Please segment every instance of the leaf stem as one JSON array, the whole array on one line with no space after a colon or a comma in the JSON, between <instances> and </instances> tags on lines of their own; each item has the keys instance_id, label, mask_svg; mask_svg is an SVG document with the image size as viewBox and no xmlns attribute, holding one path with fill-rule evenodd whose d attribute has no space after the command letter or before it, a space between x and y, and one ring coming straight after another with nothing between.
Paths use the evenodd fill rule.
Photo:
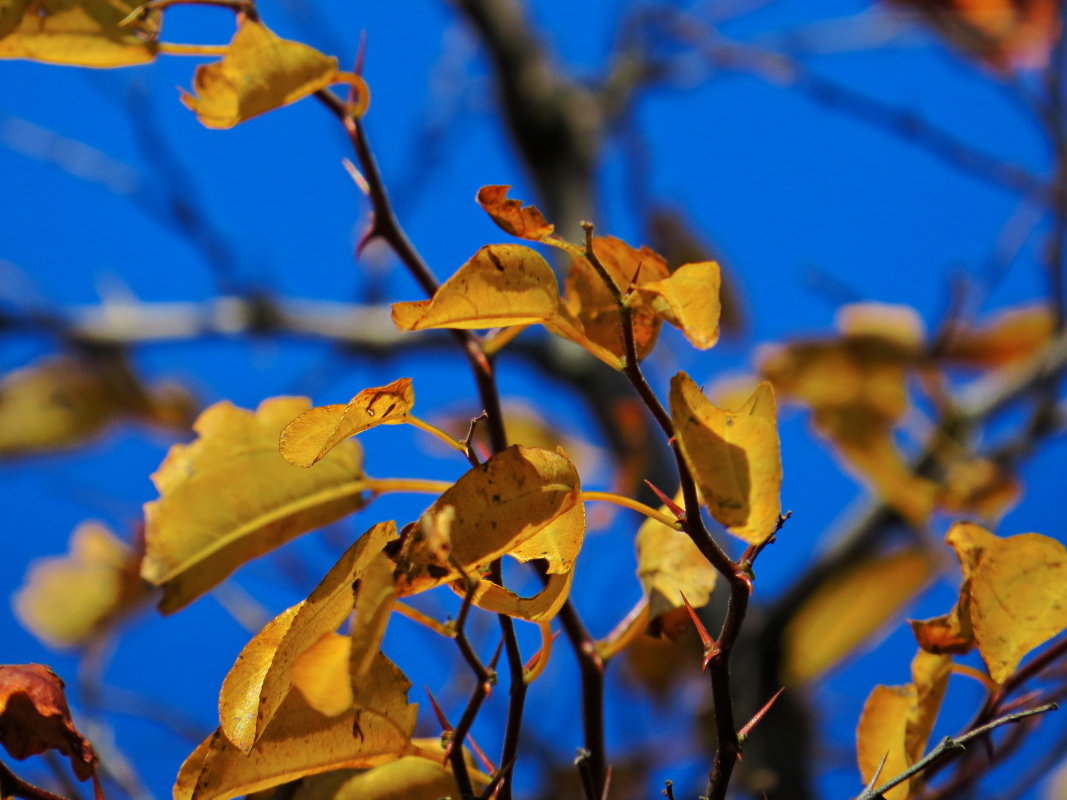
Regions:
<instances>
[{"instance_id":1,"label":"leaf stem","mask_svg":"<svg viewBox=\"0 0 1067 800\"><path fill-rule=\"evenodd\" d=\"M637 500L621 495L609 492L595 491L581 491L580 496L584 502L597 501L612 503L619 506L633 510L651 519L676 530L683 530L683 524L675 518L667 515Z\"/></svg>"},{"instance_id":2,"label":"leaf stem","mask_svg":"<svg viewBox=\"0 0 1067 800\"><path fill-rule=\"evenodd\" d=\"M456 450L461 453L466 457L469 457L469 449L468 445L456 439L443 430L408 413L404 418L404 422L426 432L442 441L451 448Z\"/></svg>"},{"instance_id":3,"label":"leaf stem","mask_svg":"<svg viewBox=\"0 0 1067 800\"><path fill-rule=\"evenodd\" d=\"M367 489L377 495L392 493L441 494L452 486L453 482L411 478L385 478L381 479L368 477L364 480Z\"/></svg>"},{"instance_id":4,"label":"leaf stem","mask_svg":"<svg viewBox=\"0 0 1067 800\"><path fill-rule=\"evenodd\" d=\"M157 46L159 53L167 55L209 57L224 57L228 51L230 45L206 45L159 42Z\"/></svg>"}]
</instances>

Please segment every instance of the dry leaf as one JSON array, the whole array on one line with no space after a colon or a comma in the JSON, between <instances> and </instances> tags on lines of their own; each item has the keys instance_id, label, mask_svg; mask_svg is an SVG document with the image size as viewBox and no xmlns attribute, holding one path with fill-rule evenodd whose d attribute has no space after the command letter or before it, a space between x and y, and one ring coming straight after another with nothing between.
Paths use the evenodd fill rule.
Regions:
<instances>
[{"instance_id":1,"label":"dry leaf","mask_svg":"<svg viewBox=\"0 0 1067 800\"><path fill-rule=\"evenodd\" d=\"M279 448L282 455L292 464L307 468L318 462L337 444L363 431L382 424L399 424L405 421L414 404L414 394L410 379L402 378L384 386L362 390L346 404L339 404L313 408L303 413L287 425L281 435Z\"/></svg>"},{"instance_id":2,"label":"dry leaf","mask_svg":"<svg viewBox=\"0 0 1067 800\"><path fill-rule=\"evenodd\" d=\"M182 91L182 102L194 112L202 124L210 128L228 128L257 115L292 103L343 79L355 86L359 100L350 114L361 115L369 100L369 93L365 84L356 76L338 74L337 61L302 43L282 39L260 23L246 18L240 25L221 61L197 67L193 82L194 94Z\"/></svg>"},{"instance_id":3,"label":"dry leaf","mask_svg":"<svg viewBox=\"0 0 1067 800\"><path fill-rule=\"evenodd\" d=\"M93 67L117 67L153 62L157 54L161 15L158 11L143 13L126 25L121 24L140 5L126 0L5 0L0 12L0 58L29 59L49 63Z\"/></svg>"},{"instance_id":4,"label":"dry leaf","mask_svg":"<svg viewBox=\"0 0 1067 800\"><path fill-rule=\"evenodd\" d=\"M116 537L102 523L86 522L79 525L71 535L69 555L36 560L31 564L23 586L14 597L15 612L21 623L39 638L57 647L70 647L84 644L111 628L118 619L135 607L146 597L146 588L139 575L140 555Z\"/></svg>"},{"instance_id":5,"label":"dry leaf","mask_svg":"<svg viewBox=\"0 0 1067 800\"><path fill-rule=\"evenodd\" d=\"M39 664L17 665L0 665L0 742L14 759L20 760L54 749L68 757L75 775L83 781L93 776L99 761L91 745L77 730L72 722L64 691L64 683L50 668Z\"/></svg>"},{"instance_id":6,"label":"dry leaf","mask_svg":"<svg viewBox=\"0 0 1067 800\"><path fill-rule=\"evenodd\" d=\"M511 185L488 185L482 187L477 194L477 201L499 227L513 236L534 241L544 241L553 235L555 227L546 221L540 210L533 206L524 206L520 200L506 198Z\"/></svg>"},{"instance_id":7,"label":"dry leaf","mask_svg":"<svg viewBox=\"0 0 1067 800\"><path fill-rule=\"evenodd\" d=\"M360 508L364 503L361 450L355 441L342 442L313 470L304 470L287 463L278 452L278 438L283 426L309 407L306 398L277 398L265 400L254 414L222 401L205 410L195 424L198 439L189 445L174 445L153 477L161 498L146 505L146 553L141 576L165 590L159 607L165 614L178 610L215 586L243 564L299 535L332 522Z\"/></svg>"},{"instance_id":8,"label":"dry leaf","mask_svg":"<svg viewBox=\"0 0 1067 800\"><path fill-rule=\"evenodd\" d=\"M934 575L935 567L929 555L921 550L906 550L886 556L881 556L860 562L824 582L793 615L783 637L784 669L787 684L812 681L834 667L900 613Z\"/></svg>"},{"instance_id":9,"label":"dry leaf","mask_svg":"<svg viewBox=\"0 0 1067 800\"><path fill-rule=\"evenodd\" d=\"M353 582L359 580L387 543L396 539L396 525L390 521L373 526L349 547L305 601L279 615L246 645L223 683L219 701L221 731L238 750L248 752L263 733L286 696L292 681L291 672L298 658L326 634L335 631L351 613L354 601ZM347 686L348 668L343 674Z\"/></svg>"},{"instance_id":10,"label":"dry leaf","mask_svg":"<svg viewBox=\"0 0 1067 800\"><path fill-rule=\"evenodd\" d=\"M1001 684L1012 674L1019 663L1030 651L1067 629L1067 549L1054 539L1031 533L999 540L984 552L972 576L970 591L971 602L970 613L977 645L994 681Z\"/></svg>"},{"instance_id":11,"label":"dry leaf","mask_svg":"<svg viewBox=\"0 0 1067 800\"><path fill-rule=\"evenodd\" d=\"M375 766L418 751L411 738L417 707L406 702L410 684L399 669L380 653L365 680L360 704L337 716L328 716L311 707L299 689L290 690L261 738L247 755L234 747L220 729L200 744L181 767L174 789L174 800L225 800L275 786L307 776L344 768L365 768Z\"/></svg>"},{"instance_id":12,"label":"dry leaf","mask_svg":"<svg viewBox=\"0 0 1067 800\"><path fill-rule=\"evenodd\" d=\"M721 278L719 265L712 261L683 264L668 277L639 286L637 291L657 316L681 330L692 345L700 350L713 347L719 339L720 295Z\"/></svg>"},{"instance_id":13,"label":"dry leaf","mask_svg":"<svg viewBox=\"0 0 1067 800\"><path fill-rule=\"evenodd\" d=\"M779 494L782 477L774 392L769 384L761 383L744 407L736 411L719 410L704 395L696 384L683 371L671 380L670 411L679 445L712 516L733 534L753 544L762 543L776 531L780 512Z\"/></svg>"}]
</instances>

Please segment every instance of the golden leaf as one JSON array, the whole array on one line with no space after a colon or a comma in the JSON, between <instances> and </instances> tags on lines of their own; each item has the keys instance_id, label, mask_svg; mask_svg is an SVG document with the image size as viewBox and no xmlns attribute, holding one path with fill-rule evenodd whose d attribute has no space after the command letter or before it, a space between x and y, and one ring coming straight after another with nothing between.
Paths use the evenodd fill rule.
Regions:
<instances>
[{"instance_id":1,"label":"golden leaf","mask_svg":"<svg viewBox=\"0 0 1067 800\"><path fill-rule=\"evenodd\" d=\"M700 349L708 349L715 345L719 338L720 296L721 276L717 262L707 261L682 265L666 278L640 285L637 291L657 316L681 330L692 345Z\"/></svg>"},{"instance_id":2,"label":"golden leaf","mask_svg":"<svg viewBox=\"0 0 1067 800\"><path fill-rule=\"evenodd\" d=\"M67 756L78 779L84 781L93 775L99 761L91 745L78 731L73 724L65 696L63 681L48 667L40 664L22 664L18 665L0 665L0 742L12 757L19 760L54 749Z\"/></svg>"},{"instance_id":3,"label":"golden leaf","mask_svg":"<svg viewBox=\"0 0 1067 800\"><path fill-rule=\"evenodd\" d=\"M346 404L339 404L313 408L303 413L287 425L282 432L279 447L282 456L291 463L306 468L318 462L337 444L361 432L381 424L402 424L414 405L414 394L410 379L402 378L384 386L362 390Z\"/></svg>"},{"instance_id":4,"label":"golden leaf","mask_svg":"<svg viewBox=\"0 0 1067 800\"><path fill-rule=\"evenodd\" d=\"M460 569L474 577L494 560L518 548L570 510L579 502L580 479L572 463L562 454L514 444L466 473L433 504L409 530L397 557L397 596L405 596L426 590L461 577ZM443 540L450 554L447 558L441 553Z\"/></svg>"},{"instance_id":5,"label":"golden leaf","mask_svg":"<svg viewBox=\"0 0 1067 800\"><path fill-rule=\"evenodd\" d=\"M911 764L921 759L940 710L951 674L952 660L949 656L932 654L920 650L913 659L911 667L912 683L916 690L916 704L909 715L905 738L905 748Z\"/></svg>"},{"instance_id":6,"label":"golden leaf","mask_svg":"<svg viewBox=\"0 0 1067 800\"><path fill-rule=\"evenodd\" d=\"M508 233L517 237L534 241L543 241L552 236L555 230L554 226L546 221L540 210L533 206L524 206L520 200L507 198L510 185L489 185L481 187L477 195L477 201L499 227Z\"/></svg>"},{"instance_id":7,"label":"golden leaf","mask_svg":"<svg viewBox=\"0 0 1067 800\"><path fill-rule=\"evenodd\" d=\"M315 470L304 470L287 463L278 452L278 437L284 425L309 407L307 399L282 397L265 400L254 414L222 401L205 410L194 426L199 438L189 445L174 445L153 477L161 498L146 505L146 553L141 576L165 590L159 607L165 614L178 610L218 584L242 564L265 553L299 535L339 519L364 505L361 450L354 440L337 446Z\"/></svg>"},{"instance_id":8,"label":"golden leaf","mask_svg":"<svg viewBox=\"0 0 1067 800\"><path fill-rule=\"evenodd\" d=\"M1032 357L1047 343L1055 331L1055 322L1048 306L1043 304L1003 310L984 324L975 326L958 323L950 327L939 355L947 361L979 369L996 368Z\"/></svg>"},{"instance_id":9,"label":"golden leaf","mask_svg":"<svg viewBox=\"0 0 1067 800\"><path fill-rule=\"evenodd\" d=\"M918 701L915 685L909 684L904 686L875 686L864 705L857 729L857 758L862 780L865 784L870 781L885 757L880 780L886 780L904 771L910 765L905 744L908 715ZM909 784L905 782L883 793L886 800L905 800L909 794Z\"/></svg>"},{"instance_id":10,"label":"golden leaf","mask_svg":"<svg viewBox=\"0 0 1067 800\"><path fill-rule=\"evenodd\" d=\"M224 800L275 786L307 776L344 768L369 768L418 751L410 738L415 722L417 706L406 703L410 684L400 670L380 653L365 680L361 703L336 716L328 716L310 707L299 687L290 690L261 738L247 755L232 745L220 729L199 745L182 766L174 788L174 800Z\"/></svg>"},{"instance_id":11,"label":"golden leaf","mask_svg":"<svg viewBox=\"0 0 1067 800\"><path fill-rule=\"evenodd\" d=\"M359 579L386 544L396 538L396 525L390 521L375 525L348 548L306 600L275 618L246 645L223 683L219 701L221 731L238 750L248 752L263 733L283 701L290 686L293 666L300 657L326 634L334 632L351 613L354 601L353 582ZM343 676L348 681L347 667Z\"/></svg>"},{"instance_id":12,"label":"golden leaf","mask_svg":"<svg viewBox=\"0 0 1067 800\"><path fill-rule=\"evenodd\" d=\"M834 667L896 616L930 580L935 570L931 557L921 550L905 550L891 555L874 557L855 564L824 582L793 615L783 637L784 668L787 683L812 681Z\"/></svg>"},{"instance_id":13,"label":"golden leaf","mask_svg":"<svg viewBox=\"0 0 1067 800\"><path fill-rule=\"evenodd\" d=\"M122 24L139 5L122 0L5 0L0 10L0 58L29 59L49 63L101 68L126 66L151 62L157 55L161 14L157 11L143 13L126 25Z\"/></svg>"},{"instance_id":14,"label":"golden leaf","mask_svg":"<svg viewBox=\"0 0 1067 800\"><path fill-rule=\"evenodd\" d=\"M939 507L952 514L974 514L983 520L996 521L1018 502L1022 492L1022 487L1018 480L1001 465L990 459L980 458L953 461L947 468L937 501Z\"/></svg>"},{"instance_id":15,"label":"golden leaf","mask_svg":"<svg viewBox=\"0 0 1067 800\"><path fill-rule=\"evenodd\" d=\"M292 103L342 80L352 83L358 93L359 100L351 114L361 114L369 101L369 93L361 77L338 73L337 60L301 43L280 38L259 22L246 19L240 25L221 61L197 67L193 82L194 94L182 91L182 102L194 112L202 124L210 128L228 128L257 115Z\"/></svg>"},{"instance_id":16,"label":"golden leaf","mask_svg":"<svg viewBox=\"0 0 1067 800\"><path fill-rule=\"evenodd\" d=\"M684 371L671 380L670 411L679 445L712 516L736 536L754 544L765 542L776 530L780 512L779 494L782 477L774 393L769 383L761 383L745 405L735 412L716 408Z\"/></svg>"},{"instance_id":17,"label":"golden leaf","mask_svg":"<svg viewBox=\"0 0 1067 800\"><path fill-rule=\"evenodd\" d=\"M140 556L99 522L86 522L79 525L71 536L68 555L41 559L31 564L23 586L14 597L15 612L21 623L39 638L57 647L69 647L81 645L98 636L146 597L146 588L139 575Z\"/></svg>"},{"instance_id":18,"label":"golden leaf","mask_svg":"<svg viewBox=\"0 0 1067 800\"><path fill-rule=\"evenodd\" d=\"M360 575L355 590L355 613L352 621L350 663L348 671L350 682L357 690L370 667L381 644L396 599L393 562L383 553L379 552L367 565Z\"/></svg>"},{"instance_id":19,"label":"golden leaf","mask_svg":"<svg viewBox=\"0 0 1067 800\"><path fill-rule=\"evenodd\" d=\"M327 632L299 656L293 664L290 673L292 688L300 691L309 706L329 718L346 712L354 705L355 699L349 673L352 645L351 639L333 632Z\"/></svg>"},{"instance_id":20,"label":"golden leaf","mask_svg":"<svg viewBox=\"0 0 1067 800\"><path fill-rule=\"evenodd\" d=\"M984 552L973 574L970 590L971 602L970 613L977 645L994 681L1001 683L1009 677L1027 653L1067 629L1067 549L1055 539L1030 533L999 540Z\"/></svg>"},{"instance_id":21,"label":"golden leaf","mask_svg":"<svg viewBox=\"0 0 1067 800\"><path fill-rule=\"evenodd\" d=\"M649 603L649 618L653 622L667 611L683 605L682 594L693 608L703 607L709 600L717 578L717 573L688 535L653 519L645 519L636 536L637 573ZM662 512L669 514L667 507L660 507Z\"/></svg>"},{"instance_id":22,"label":"golden leaf","mask_svg":"<svg viewBox=\"0 0 1067 800\"><path fill-rule=\"evenodd\" d=\"M485 610L536 623L548 622L556 616L568 597L574 573L570 571L562 574L551 574L547 578L543 589L530 597L521 596L488 579L478 580L472 596L472 603ZM464 595L466 590L462 583L456 582L452 587L457 594Z\"/></svg>"}]
</instances>

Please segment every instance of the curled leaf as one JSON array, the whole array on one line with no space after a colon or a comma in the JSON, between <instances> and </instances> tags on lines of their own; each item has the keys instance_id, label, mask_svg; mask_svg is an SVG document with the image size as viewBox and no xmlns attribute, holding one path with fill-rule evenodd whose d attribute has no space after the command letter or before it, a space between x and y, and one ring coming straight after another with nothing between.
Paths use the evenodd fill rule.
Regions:
<instances>
[{"instance_id":1,"label":"curled leaf","mask_svg":"<svg viewBox=\"0 0 1067 800\"><path fill-rule=\"evenodd\" d=\"M765 542L776 530L780 513L779 495L782 478L774 392L769 383L761 383L745 405L736 411L717 409L685 372L676 375L671 381L670 411L679 445L711 514L731 533L753 544Z\"/></svg>"},{"instance_id":2,"label":"curled leaf","mask_svg":"<svg viewBox=\"0 0 1067 800\"><path fill-rule=\"evenodd\" d=\"M335 447L314 470L303 470L288 463L277 451L280 430L310 405L306 399L281 397L265 400L254 414L222 401L207 409L194 424L199 438L189 445L174 445L153 477L161 498L146 505L146 553L141 576L165 590L159 609L168 613L183 607L222 581L242 564L265 553L299 535L339 519L363 506L362 458L358 443L348 440Z\"/></svg>"},{"instance_id":3,"label":"curled leaf","mask_svg":"<svg viewBox=\"0 0 1067 800\"><path fill-rule=\"evenodd\" d=\"M477 201L499 227L513 236L534 241L543 241L552 236L556 227L546 221L540 210L533 206L524 206L520 200L507 198L508 191L511 187L507 185L489 185L481 187L477 195Z\"/></svg>"},{"instance_id":4,"label":"curled leaf","mask_svg":"<svg viewBox=\"0 0 1067 800\"><path fill-rule=\"evenodd\" d=\"M693 346L703 350L713 347L719 338L720 296L721 276L719 266L716 262L709 261L682 265L666 278L640 285L637 290L656 315L681 330Z\"/></svg>"},{"instance_id":5,"label":"curled leaf","mask_svg":"<svg viewBox=\"0 0 1067 800\"><path fill-rule=\"evenodd\" d=\"M285 427L281 435L279 449L285 459L296 466L309 467L318 462L337 444L363 431L381 424L398 424L405 421L414 404L414 394L410 379L402 378L384 386L364 389L347 403L312 408L304 412Z\"/></svg>"}]
</instances>

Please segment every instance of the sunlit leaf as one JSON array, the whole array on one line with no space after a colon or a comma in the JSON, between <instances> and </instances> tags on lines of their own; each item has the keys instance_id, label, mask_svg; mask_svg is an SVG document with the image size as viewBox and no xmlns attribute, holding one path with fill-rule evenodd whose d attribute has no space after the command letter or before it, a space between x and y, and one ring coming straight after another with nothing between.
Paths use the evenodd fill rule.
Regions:
<instances>
[{"instance_id":1,"label":"sunlit leaf","mask_svg":"<svg viewBox=\"0 0 1067 800\"><path fill-rule=\"evenodd\" d=\"M42 62L90 67L117 67L151 62L157 55L161 14L157 11L140 14L126 24L122 24L140 4L122 0L5 0L0 9L0 58L30 59Z\"/></svg>"},{"instance_id":2,"label":"sunlit leaf","mask_svg":"<svg viewBox=\"0 0 1067 800\"><path fill-rule=\"evenodd\" d=\"M941 707L951 674L952 658L946 655L936 655L920 650L913 659L911 667L912 683L916 690L916 706L910 711L905 738L905 748L911 763L918 761L923 755Z\"/></svg>"},{"instance_id":3,"label":"sunlit leaf","mask_svg":"<svg viewBox=\"0 0 1067 800\"><path fill-rule=\"evenodd\" d=\"M1001 683L1008 678L1027 653L1067 629L1067 549L1054 539L1030 533L999 540L982 554L971 582L971 618L978 647L994 681Z\"/></svg>"},{"instance_id":4,"label":"sunlit leaf","mask_svg":"<svg viewBox=\"0 0 1067 800\"><path fill-rule=\"evenodd\" d=\"M355 702L352 684L349 674L349 663L351 658L352 642L348 637L332 632L328 632L301 654L294 663L290 672L292 687L300 691L309 706L328 717L336 716L349 710Z\"/></svg>"},{"instance_id":5,"label":"sunlit leaf","mask_svg":"<svg viewBox=\"0 0 1067 800\"><path fill-rule=\"evenodd\" d=\"M1039 351L1041 347L1049 341L1055 330L1055 322L1047 304L1042 304L1004 310L982 325L955 324L949 330L939 356L950 362L976 368L995 368L1029 358Z\"/></svg>"},{"instance_id":6,"label":"sunlit leaf","mask_svg":"<svg viewBox=\"0 0 1067 800\"><path fill-rule=\"evenodd\" d=\"M549 575L542 590L529 597L521 596L488 579L479 580L472 595L472 603L485 610L533 622L546 622L554 618L567 599L574 576L573 570L566 573ZM452 586L457 593L464 594L463 584L457 583Z\"/></svg>"},{"instance_id":7,"label":"sunlit leaf","mask_svg":"<svg viewBox=\"0 0 1067 800\"><path fill-rule=\"evenodd\" d=\"M197 67L193 81L194 94L182 91L182 102L196 113L201 123L210 128L228 128L257 115L290 104L343 79L354 84L359 99L353 113L362 113L370 97L366 86L357 76L338 74L337 60L301 43L282 39L256 20L245 19L239 26L221 61Z\"/></svg>"},{"instance_id":8,"label":"sunlit leaf","mask_svg":"<svg viewBox=\"0 0 1067 800\"><path fill-rule=\"evenodd\" d=\"M707 605L716 582L717 573L688 535L653 519L646 519L638 531L636 539L637 561L637 573L649 603L649 618L653 623L665 612L683 605L682 595L694 609ZM664 506L661 511L669 513Z\"/></svg>"},{"instance_id":9,"label":"sunlit leaf","mask_svg":"<svg viewBox=\"0 0 1067 800\"><path fill-rule=\"evenodd\" d=\"M338 769L372 767L418 751L411 738L417 707L406 702L410 684L398 668L380 654L366 678L359 704L336 716L325 715L310 706L299 688L291 689L261 738L247 755L234 747L220 729L208 737L190 756L180 770L174 789L174 800L222 800L254 792L311 775Z\"/></svg>"},{"instance_id":10,"label":"sunlit leaf","mask_svg":"<svg viewBox=\"0 0 1067 800\"><path fill-rule=\"evenodd\" d=\"M65 696L63 681L48 667L40 664L22 664L18 665L0 665L0 742L12 757L19 760L51 750L56 750L69 758L75 775L83 782L94 774L98 761L92 746L78 731L73 724Z\"/></svg>"},{"instance_id":11,"label":"sunlit leaf","mask_svg":"<svg viewBox=\"0 0 1067 800\"><path fill-rule=\"evenodd\" d=\"M952 514L972 514L985 521L996 521L1017 503L1022 493L1022 487L1019 481L1001 465L991 459L981 458L953 461L947 468L937 501L939 507Z\"/></svg>"},{"instance_id":12,"label":"sunlit leaf","mask_svg":"<svg viewBox=\"0 0 1067 800\"><path fill-rule=\"evenodd\" d=\"M373 663L375 655L379 649L396 599L393 562L383 553L379 552L367 565L358 578L358 584L354 584L355 592L355 612L352 623L350 663L348 671L351 683L358 687L367 671Z\"/></svg>"},{"instance_id":13,"label":"sunlit leaf","mask_svg":"<svg viewBox=\"0 0 1067 800\"><path fill-rule=\"evenodd\" d=\"M671 380L670 411L679 444L712 516L733 534L751 543L761 543L771 536L776 529L780 512L779 494L782 477L774 391L768 383L762 383L743 407L736 411L717 409L687 374L680 373Z\"/></svg>"},{"instance_id":14,"label":"sunlit leaf","mask_svg":"<svg viewBox=\"0 0 1067 800\"><path fill-rule=\"evenodd\" d=\"M547 222L541 212L534 206L524 206L520 200L507 198L508 191L511 187L507 185L488 185L482 187L477 193L477 201L499 227L508 233L517 237L534 241L543 241L553 235L555 226Z\"/></svg>"},{"instance_id":15,"label":"sunlit leaf","mask_svg":"<svg viewBox=\"0 0 1067 800\"><path fill-rule=\"evenodd\" d=\"M384 386L362 390L347 403L313 408L303 413L287 425L282 432L279 446L281 454L291 463L301 467L309 467L318 462L337 444L363 431L381 424L398 424L404 422L415 401L410 379L402 378Z\"/></svg>"},{"instance_id":16,"label":"sunlit leaf","mask_svg":"<svg viewBox=\"0 0 1067 800\"><path fill-rule=\"evenodd\" d=\"M304 470L287 463L278 452L278 438L283 426L309 407L307 399L281 397L264 401L255 413L239 409L225 401L208 408L196 422L197 440L188 445L174 445L153 478L161 498L146 505L146 554L142 569L143 578L165 589L160 608L166 613L177 610L211 589L244 563L267 552L298 535L337 520L362 506L364 483L359 445L352 440L341 443L312 470Z\"/></svg>"},{"instance_id":17,"label":"sunlit leaf","mask_svg":"<svg viewBox=\"0 0 1067 800\"><path fill-rule=\"evenodd\" d=\"M638 286L638 292L657 316L680 329L695 348L707 349L715 345L719 339L720 293L721 278L719 266L716 262L709 261L682 265L666 278Z\"/></svg>"},{"instance_id":18,"label":"sunlit leaf","mask_svg":"<svg viewBox=\"0 0 1067 800\"><path fill-rule=\"evenodd\" d=\"M881 556L862 561L826 580L792 615L783 637L784 671L788 682L809 682L834 667L902 611L933 576L935 567L930 555L920 550L906 550L886 556Z\"/></svg>"},{"instance_id":19,"label":"sunlit leaf","mask_svg":"<svg viewBox=\"0 0 1067 800\"><path fill-rule=\"evenodd\" d=\"M19 621L39 638L57 647L69 647L84 644L108 629L121 617L146 597L146 588L139 574L140 556L133 549L117 538L101 523L87 522L77 526L71 537L68 555L41 559L31 564L24 585L15 596L14 605Z\"/></svg>"},{"instance_id":20,"label":"sunlit leaf","mask_svg":"<svg viewBox=\"0 0 1067 800\"><path fill-rule=\"evenodd\" d=\"M298 658L326 634L335 631L351 613L354 601L353 582L358 580L387 543L396 538L396 528L393 522L385 522L374 526L349 547L305 601L279 615L246 645L223 683L219 701L221 731L238 750L248 752L269 724L289 689L292 669ZM347 686L348 672L347 666L343 676Z\"/></svg>"}]
</instances>

